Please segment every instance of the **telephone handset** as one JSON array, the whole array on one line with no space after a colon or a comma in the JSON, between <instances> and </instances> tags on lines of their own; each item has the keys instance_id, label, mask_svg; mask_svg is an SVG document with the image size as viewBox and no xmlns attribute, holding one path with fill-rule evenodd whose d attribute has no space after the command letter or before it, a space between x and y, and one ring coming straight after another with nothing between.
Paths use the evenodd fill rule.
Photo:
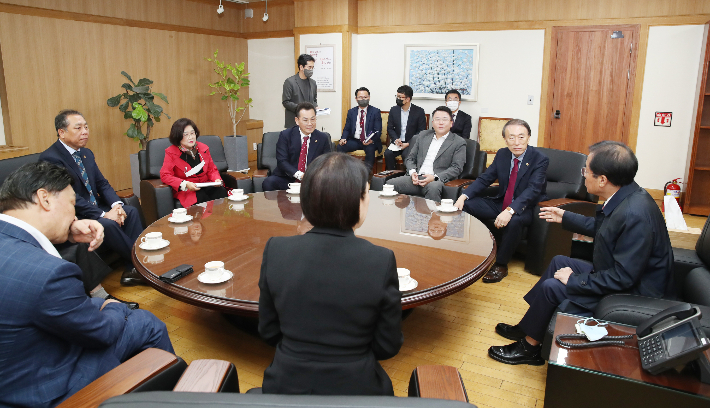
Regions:
<instances>
[{"instance_id":1,"label":"telephone handset","mask_svg":"<svg viewBox=\"0 0 710 408\"><path fill-rule=\"evenodd\" d=\"M710 339L706 336L699 323L702 314L700 309L687 303L683 303L664 310L653 316L638 326L636 331L641 359L642 368L652 374L657 374L671 368L682 365L699 358L706 349L710 348Z\"/></svg>"}]
</instances>

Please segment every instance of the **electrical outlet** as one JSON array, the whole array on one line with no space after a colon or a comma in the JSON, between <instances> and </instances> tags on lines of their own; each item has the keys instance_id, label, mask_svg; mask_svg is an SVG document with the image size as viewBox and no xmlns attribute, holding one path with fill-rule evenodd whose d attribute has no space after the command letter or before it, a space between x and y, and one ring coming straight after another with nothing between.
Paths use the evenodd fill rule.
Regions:
<instances>
[{"instance_id":1,"label":"electrical outlet","mask_svg":"<svg viewBox=\"0 0 710 408\"><path fill-rule=\"evenodd\" d=\"M533 105L534 100L534 96L532 95L528 95L527 102L528 105Z\"/></svg>"},{"instance_id":2,"label":"electrical outlet","mask_svg":"<svg viewBox=\"0 0 710 408\"><path fill-rule=\"evenodd\" d=\"M256 151L257 149L257 143L253 143L253 150Z\"/></svg>"}]
</instances>

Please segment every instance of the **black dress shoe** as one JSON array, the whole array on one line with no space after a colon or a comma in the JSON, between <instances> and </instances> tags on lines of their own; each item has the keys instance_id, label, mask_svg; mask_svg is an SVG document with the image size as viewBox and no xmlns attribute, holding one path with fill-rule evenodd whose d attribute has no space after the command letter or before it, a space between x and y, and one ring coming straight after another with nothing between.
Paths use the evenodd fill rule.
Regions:
<instances>
[{"instance_id":1,"label":"black dress shoe","mask_svg":"<svg viewBox=\"0 0 710 408\"><path fill-rule=\"evenodd\" d=\"M494 264L494 265L482 279L484 283L494 283L499 282L508 275L508 270L507 265Z\"/></svg>"},{"instance_id":2,"label":"black dress shoe","mask_svg":"<svg viewBox=\"0 0 710 408\"><path fill-rule=\"evenodd\" d=\"M493 346L488 349L488 353L490 357L500 362L513 365L522 364L537 365L541 365L545 364L545 360L541 356L541 345L533 346L527 343L525 339L521 339L516 342L505 346Z\"/></svg>"},{"instance_id":3,"label":"black dress shoe","mask_svg":"<svg viewBox=\"0 0 710 408\"><path fill-rule=\"evenodd\" d=\"M134 310L139 309L139 304L135 302L131 302L119 299L109 294L105 299L109 300L107 299L115 300L126 305L130 310Z\"/></svg>"},{"instance_id":4,"label":"black dress shoe","mask_svg":"<svg viewBox=\"0 0 710 408\"><path fill-rule=\"evenodd\" d=\"M129 270L124 271L121 277L120 281L121 285L126 286L142 285L146 285L147 283L141 275L137 271L134 267Z\"/></svg>"},{"instance_id":5,"label":"black dress shoe","mask_svg":"<svg viewBox=\"0 0 710 408\"><path fill-rule=\"evenodd\" d=\"M511 325L503 323L499 323L495 328L496 333L500 335L505 338L516 341L525 338L526 334L520 329L518 325Z\"/></svg>"}]
</instances>

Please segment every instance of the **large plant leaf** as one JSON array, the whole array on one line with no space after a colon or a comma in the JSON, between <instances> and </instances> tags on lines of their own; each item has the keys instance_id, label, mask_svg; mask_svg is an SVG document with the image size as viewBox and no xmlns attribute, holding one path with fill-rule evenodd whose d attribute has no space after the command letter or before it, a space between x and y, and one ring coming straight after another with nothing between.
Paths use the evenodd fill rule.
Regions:
<instances>
[{"instance_id":1,"label":"large plant leaf","mask_svg":"<svg viewBox=\"0 0 710 408\"><path fill-rule=\"evenodd\" d=\"M131 83L131 84L135 85L135 82L132 80L131 76L124 71L121 71L121 74L127 78Z\"/></svg>"},{"instance_id":2,"label":"large plant leaf","mask_svg":"<svg viewBox=\"0 0 710 408\"><path fill-rule=\"evenodd\" d=\"M118 106L121 100L122 96L122 94L119 94L119 95L112 97L107 100L107 105L110 107L114 107Z\"/></svg>"},{"instance_id":3,"label":"large plant leaf","mask_svg":"<svg viewBox=\"0 0 710 408\"><path fill-rule=\"evenodd\" d=\"M150 93L140 93L142 94L138 94L146 101L150 101L151 103L154 99L154 96Z\"/></svg>"},{"instance_id":4,"label":"large plant leaf","mask_svg":"<svg viewBox=\"0 0 710 408\"><path fill-rule=\"evenodd\" d=\"M128 101L124 101L119 107L119 110L122 112L126 112L129 106L129 102Z\"/></svg>"},{"instance_id":5,"label":"large plant leaf","mask_svg":"<svg viewBox=\"0 0 710 408\"><path fill-rule=\"evenodd\" d=\"M135 103L140 101L141 99L140 95L138 94L130 94L128 98L128 100L131 105L131 106Z\"/></svg>"},{"instance_id":6,"label":"large plant leaf","mask_svg":"<svg viewBox=\"0 0 710 408\"><path fill-rule=\"evenodd\" d=\"M142 122L146 122L148 118L148 114L140 103L136 102L137 103L133 103L134 111L133 109L132 115L133 119L139 120Z\"/></svg>"},{"instance_id":7,"label":"large plant leaf","mask_svg":"<svg viewBox=\"0 0 710 408\"><path fill-rule=\"evenodd\" d=\"M153 81L147 78L141 78L136 85L140 87L141 86L145 86L152 85L153 83Z\"/></svg>"},{"instance_id":8,"label":"large plant leaf","mask_svg":"<svg viewBox=\"0 0 710 408\"><path fill-rule=\"evenodd\" d=\"M156 117L161 115L160 114L162 113L163 109L162 107L149 101L146 102L146 107L147 107L150 114Z\"/></svg>"},{"instance_id":9,"label":"large plant leaf","mask_svg":"<svg viewBox=\"0 0 710 408\"><path fill-rule=\"evenodd\" d=\"M132 91L133 87L131 84L127 83L123 83L121 86L128 91Z\"/></svg>"},{"instance_id":10,"label":"large plant leaf","mask_svg":"<svg viewBox=\"0 0 710 408\"><path fill-rule=\"evenodd\" d=\"M164 101L164 102L169 104L169 103L166 96L164 94L156 92L152 92L153 95L157 96Z\"/></svg>"},{"instance_id":11,"label":"large plant leaf","mask_svg":"<svg viewBox=\"0 0 710 408\"><path fill-rule=\"evenodd\" d=\"M148 93L150 92L150 88L147 86L135 86L134 88L133 86L133 91L137 93Z\"/></svg>"},{"instance_id":12,"label":"large plant leaf","mask_svg":"<svg viewBox=\"0 0 710 408\"><path fill-rule=\"evenodd\" d=\"M134 139L140 139L141 132L140 131L135 125L135 123L131 123L126 133L127 136Z\"/></svg>"},{"instance_id":13,"label":"large plant leaf","mask_svg":"<svg viewBox=\"0 0 710 408\"><path fill-rule=\"evenodd\" d=\"M124 119L132 119L132 112L134 111L130 110L124 113Z\"/></svg>"}]
</instances>

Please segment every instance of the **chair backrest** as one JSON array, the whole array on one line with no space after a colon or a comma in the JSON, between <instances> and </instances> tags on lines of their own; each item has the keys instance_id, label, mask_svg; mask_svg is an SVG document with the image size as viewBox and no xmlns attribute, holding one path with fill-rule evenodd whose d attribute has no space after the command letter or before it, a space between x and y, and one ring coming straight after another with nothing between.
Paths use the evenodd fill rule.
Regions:
<instances>
[{"instance_id":1,"label":"chair backrest","mask_svg":"<svg viewBox=\"0 0 710 408\"><path fill-rule=\"evenodd\" d=\"M581 200L588 200L587 192L581 172L580 170L586 166L587 155L581 153L538 147L538 151L548 157L549 163L546 176L547 180L547 184L546 193L549 199L564 198L571 198Z\"/></svg>"},{"instance_id":2,"label":"chair backrest","mask_svg":"<svg viewBox=\"0 0 710 408\"><path fill-rule=\"evenodd\" d=\"M12 172L21 166L28 163L35 162L39 160L40 153L33 154L0 160L0 186L9 175Z\"/></svg>"},{"instance_id":3,"label":"chair backrest","mask_svg":"<svg viewBox=\"0 0 710 408\"><path fill-rule=\"evenodd\" d=\"M469 139L465 139L466 143L466 160L464 165L463 170L459 178L466 178L475 179L478 175L476 171L478 166L476 166L478 157L479 159L480 146L478 142L474 140Z\"/></svg>"},{"instance_id":4,"label":"chair backrest","mask_svg":"<svg viewBox=\"0 0 710 408\"><path fill-rule=\"evenodd\" d=\"M710 266L710 217L708 217L698 240L695 247L697 255L705 265Z\"/></svg>"},{"instance_id":5,"label":"chair backrest","mask_svg":"<svg viewBox=\"0 0 710 408\"><path fill-rule=\"evenodd\" d=\"M209 149L212 159L216 167L219 172L226 172L229 166L228 165L223 146L221 138L219 136L211 135L201 135L198 139L198 141L207 145Z\"/></svg>"},{"instance_id":6,"label":"chair backrest","mask_svg":"<svg viewBox=\"0 0 710 408\"><path fill-rule=\"evenodd\" d=\"M511 118L483 117L479 117L478 126L478 138L482 151L486 151L487 155L487 165L490 165L496 153L499 149L507 146L501 132L504 126Z\"/></svg>"},{"instance_id":7,"label":"chair backrest","mask_svg":"<svg viewBox=\"0 0 710 408\"><path fill-rule=\"evenodd\" d=\"M266 132L263 136L261 150L261 158L260 160L261 168L269 170L269 174L273 173L277 166L276 155L276 147L280 133L281 132Z\"/></svg>"},{"instance_id":8,"label":"chair backrest","mask_svg":"<svg viewBox=\"0 0 710 408\"><path fill-rule=\"evenodd\" d=\"M382 145L385 150L390 143L390 140L387 131L387 124L389 116L389 112L387 111L381 111L382 125L381 139Z\"/></svg>"},{"instance_id":9,"label":"chair backrest","mask_svg":"<svg viewBox=\"0 0 710 408\"><path fill-rule=\"evenodd\" d=\"M169 147L171 144L168 138L160 138L149 140L146 146L146 157L145 164L148 166L146 171L139 170L141 177L145 177L144 179L160 179L160 171L164 161L165 155L165 149ZM139 164L143 164L140 161L139 159Z\"/></svg>"},{"instance_id":10,"label":"chair backrest","mask_svg":"<svg viewBox=\"0 0 710 408\"><path fill-rule=\"evenodd\" d=\"M238 136L225 136L223 140L224 150L229 169L230 170L239 171L244 170L249 168L249 164L248 153L249 155L247 136L236 135Z\"/></svg>"}]
</instances>

